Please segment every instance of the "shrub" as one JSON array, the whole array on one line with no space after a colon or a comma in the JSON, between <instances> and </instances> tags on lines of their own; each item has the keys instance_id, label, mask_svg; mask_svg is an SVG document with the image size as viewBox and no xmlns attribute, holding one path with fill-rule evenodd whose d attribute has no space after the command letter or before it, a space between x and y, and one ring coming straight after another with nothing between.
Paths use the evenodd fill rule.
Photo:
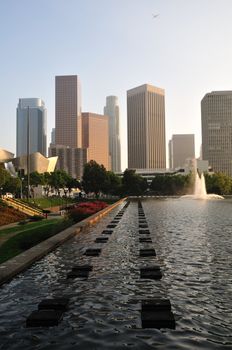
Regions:
<instances>
[{"instance_id":1,"label":"shrub","mask_svg":"<svg viewBox=\"0 0 232 350\"><path fill-rule=\"evenodd\" d=\"M35 215L31 217L30 220L30 221L35 222L35 221L39 221L43 220L43 217L38 215Z\"/></svg>"},{"instance_id":2,"label":"shrub","mask_svg":"<svg viewBox=\"0 0 232 350\"><path fill-rule=\"evenodd\" d=\"M103 209L108 206L107 203L100 201L96 201L92 202L84 202L77 205L76 205L69 210L68 215L73 221L78 222L85 219L90 216Z\"/></svg>"}]
</instances>

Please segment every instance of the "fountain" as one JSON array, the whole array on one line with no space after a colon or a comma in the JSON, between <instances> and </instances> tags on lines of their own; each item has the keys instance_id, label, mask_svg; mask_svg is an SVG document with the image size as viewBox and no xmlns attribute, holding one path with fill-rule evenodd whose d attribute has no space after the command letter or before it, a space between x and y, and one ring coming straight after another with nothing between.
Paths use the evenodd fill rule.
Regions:
<instances>
[{"instance_id":1,"label":"fountain","mask_svg":"<svg viewBox=\"0 0 232 350\"><path fill-rule=\"evenodd\" d=\"M224 197L216 194L207 194L204 175L202 172L201 177L198 172L199 171L195 171L195 179L194 194L192 195L185 195L180 198L200 199L204 200L217 199L224 199Z\"/></svg>"}]
</instances>

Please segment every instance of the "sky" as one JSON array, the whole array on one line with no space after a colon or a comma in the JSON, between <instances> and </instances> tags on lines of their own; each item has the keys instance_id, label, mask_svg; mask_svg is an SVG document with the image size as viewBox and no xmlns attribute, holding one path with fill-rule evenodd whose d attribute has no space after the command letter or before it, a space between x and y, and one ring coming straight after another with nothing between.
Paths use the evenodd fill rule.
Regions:
<instances>
[{"instance_id":1,"label":"sky","mask_svg":"<svg viewBox=\"0 0 232 350\"><path fill-rule=\"evenodd\" d=\"M51 130L55 125L55 76L72 74L80 77L82 89L82 110L102 114L107 95L116 95L119 99L121 117L122 170L127 167L126 91L134 87L147 83L165 89L166 127L166 144L173 134L190 133L195 134L196 156L199 156L201 140L201 117L200 102L206 93L219 90L232 90L232 23L231 19L232 7L232 0L15 0L0 0L0 147L15 153L16 143L16 109L19 98L39 97L44 100L47 110L47 130L49 143ZM159 15L153 19L153 14Z\"/></svg>"}]
</instances>

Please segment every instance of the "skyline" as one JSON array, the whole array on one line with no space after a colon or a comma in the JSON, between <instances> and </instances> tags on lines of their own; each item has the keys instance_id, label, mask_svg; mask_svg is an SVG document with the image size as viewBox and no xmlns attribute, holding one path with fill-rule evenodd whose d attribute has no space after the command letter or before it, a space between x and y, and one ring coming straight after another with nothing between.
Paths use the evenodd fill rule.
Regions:
<instances>
[{"instance_id":1,"label":"skyline","mask_svg":"<svg viewBox=\"0 0 232 350\"><path fill-rule=\"evenodd\" d=\"M47 110L47 134L49 143L51 130L55 125L55 75L79 75L81 83L83 112L103 113L106 96L114 95L119 97L122 150L122 171L126 165L127 144L126 139L126 91L142 84L150 84L165 89L166 125L166 148L172 134L195 134L196 148L196 156L199 156L201 140L201 123L200 102L207 92L222 90L232 90L231 76L232 72L231 62L232 52L230 41L232 30L230 19L232 4L229 0L197 0L193 3L184 0L164 1L146 1L132 0L112 2L101 0L96 3L89 0L82 2L78 0L41 0L34 4L27 0L10 0L1 4L0 19L2 53L1 58L1 80L0 147L16 153L16 112L18 98L41 98L45 103ZM152 17L153 12L160 15L156 18Z\"/></svg>"}]
</instances>

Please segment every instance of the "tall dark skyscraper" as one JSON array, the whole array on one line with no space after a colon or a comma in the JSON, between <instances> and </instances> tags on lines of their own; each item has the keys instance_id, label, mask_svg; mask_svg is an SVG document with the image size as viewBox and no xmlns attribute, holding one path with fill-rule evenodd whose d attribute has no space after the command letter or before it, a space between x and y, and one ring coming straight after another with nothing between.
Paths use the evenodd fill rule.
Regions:
<instances>
[{"instance_id":1,"label":"tall dark skyscraper","mask_svg":"<svg viewBox=\"0 0 232 350\"><path fill-rule=\"evenodd\" d=\"M56 76L55 81L55 141L57 145L61 145L68 146L74 148L82 147L81 115L81 101L80 84L79 79L77 75L71 75L67 76Z\"/></svg>"}]
</instances>

